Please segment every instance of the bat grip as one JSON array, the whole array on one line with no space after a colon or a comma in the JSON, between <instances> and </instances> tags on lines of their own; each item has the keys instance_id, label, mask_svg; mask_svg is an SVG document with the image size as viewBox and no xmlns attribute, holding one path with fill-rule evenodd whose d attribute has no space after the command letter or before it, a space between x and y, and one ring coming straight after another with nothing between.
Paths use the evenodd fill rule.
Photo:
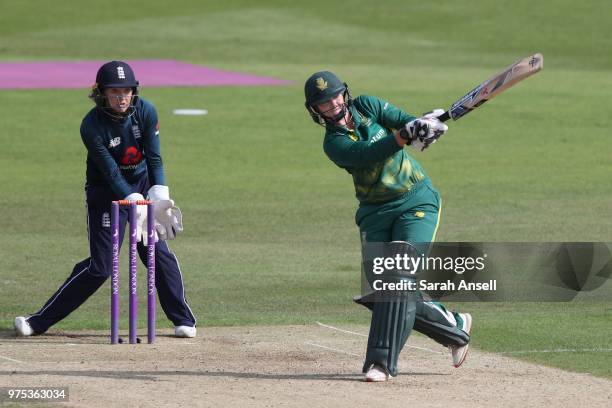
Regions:
<instances>
[{"instance_id":1,"label":"bat grip","mask_svg":"<svg viewBox=\"0 0 612 408\"><path fill-rule=\"evenodd\" d=\"M446 111L441 115L437 117L441 122L445 122L451 118L449 111Z\"/></svg>"}]
</instances>

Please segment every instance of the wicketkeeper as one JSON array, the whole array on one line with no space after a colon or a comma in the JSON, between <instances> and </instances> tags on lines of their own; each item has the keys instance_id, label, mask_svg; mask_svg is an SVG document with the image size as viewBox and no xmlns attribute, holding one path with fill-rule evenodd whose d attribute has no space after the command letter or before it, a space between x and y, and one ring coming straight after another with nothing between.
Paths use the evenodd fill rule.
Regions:
<instances>
[{"instance_id":1,"label":"wicketkeeper","mask_svg":"<svg viewBox=\"0 0 612 408\"><path fill-rule=\"evenodd\" d=\"M103 65L98 71L90 97L96 105L83 119L80 131L82 140L87 150L87 164L85 189L90 256L75 265L70 276L50 298L38 312L28 316L15 318L15 328L17 336L27 336L45 333L51 326L65 318L87 300L111 275L111 255L112 251L110 213L112 201L124 199L130 201L144 200L144 195L154 202L156 233L158 238L155 251L156 287L162 309L175 327L175 336L180 337L194 337L196 333L196 320L186 300L182 275L176 256L169 250L166 240L172 239L183 229L181 213L169 196L169 189L166 184L160 149L158 115L153 105L138 95L138 82L131 67L126 62L112 61ZM142 262L146 264L147 214L146 206L138 206L138 252ZM129 211L123 207L120 211L120 246L123 238Z\"/></svg>"},{"instance_id":2,"label":"wicketkeeper","mask_svg":"<svg viewBox=\"0 0 612 408\"><path fill-rule=\"evenodd\" d=\"M312 75L305 83L305 106L315 123L325 127L324 152L335 164L352 175L359 204L355 217L363 242L382 242L403 241L417 244L433 242L439 222L441 203L440 197L422 167L407 151L407 145L424 151L447 131L447 126L435 117L444 111L438 110L418 118L408 114L379 98L363 95L352 98L347 85L331 72L323 71ZM446 310L442 303L424 301L418 293L419 300L394 300L370 303L361 298L354 300L372 309L372 316L367 349L363 370L366 381L385 381L397 374L397 363L400 352L413 328L450 349L454 366L458 367L464 362L468 349L472 319L469 313L457 313Z\"/></svg>"}]
</instances>

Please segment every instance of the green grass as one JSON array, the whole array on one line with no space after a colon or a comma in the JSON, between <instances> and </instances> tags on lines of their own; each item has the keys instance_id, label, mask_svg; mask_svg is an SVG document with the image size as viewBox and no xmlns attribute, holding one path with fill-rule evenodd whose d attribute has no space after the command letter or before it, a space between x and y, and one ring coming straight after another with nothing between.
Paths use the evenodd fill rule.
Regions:
<instances>
[{"instance_id":1,"label":"green grass","mask_svg":"<svg viewBox=\"0 0 612 408\"><path fill-rule=\"evenodd\" d=\"M349 298L359 290L359 238L353 219L356 205L350 176L327 160L322 151L322 129L314 125L303 108L302 82L315 70L332 69L348 82L354 94L377 94L415 114L449 104L479 82L519 58L538 51L545 55L545 70L456 123L452 123L449 134L425 154L417 155L443 197L443 217L437 238L442 241L610 241L612 198L610 184L612 150L607 132L612 122L606 111L609 101L612 38L605 11L607 2L529 1L441 1L430 4L416 1L280 2L173 2L173 7L159 0L147 2L147 6L115 1L84 7L76 2L0 1L0 60L173 58L209 66L278 77L295 82L285 87L142 88L142 95L155 103L160 114L164 160L171 192L185 214L185 233L171 245L179 257L187 283L187 296L202 325L237 325L368 322L368 313L352 305ZM14 315L36 311L88 251L83 196L85 150L78 133L81 118L91 106L84 90L1 91L0 208L4 209L0 239L0 327L9 328ZM528 350L611 348L612 303L530 304L455 304L475 316L474 346L496 352ZM612 353L569 352L515 355L523 359L612 378ZM105 287L57 328L73 329L108 328L108 291ZM171 109L183 107L207 108L209 115L202 117L172 117Z\"/></svg>"}]
</instances>

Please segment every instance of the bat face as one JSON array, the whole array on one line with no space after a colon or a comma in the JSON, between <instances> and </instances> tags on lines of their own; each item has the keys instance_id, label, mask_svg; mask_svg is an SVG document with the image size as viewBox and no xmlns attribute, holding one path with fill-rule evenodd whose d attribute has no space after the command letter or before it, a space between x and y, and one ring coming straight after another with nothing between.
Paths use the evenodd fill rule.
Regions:
<instances>
[{"instance_id":1,"label":"bat face","mask_svg":"<svg viewBox=\"0 0 612 408\"><path fill-rule=\"evenodd\" d=\"M519 60L502 72L496 75L479 85L457 101L451 106L449 110L438 118L442 121L450 119L457 120L471 111L515 84L532 75L540 71L543 67L543 55L539 53Z\"/></svg>"}]
</instances>

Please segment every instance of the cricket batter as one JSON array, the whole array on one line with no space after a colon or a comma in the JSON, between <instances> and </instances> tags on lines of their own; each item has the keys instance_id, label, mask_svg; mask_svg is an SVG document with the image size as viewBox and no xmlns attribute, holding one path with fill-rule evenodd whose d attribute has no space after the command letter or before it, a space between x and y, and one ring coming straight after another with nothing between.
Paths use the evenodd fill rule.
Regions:
<instances>
[{"instance_id":1,"label":"cricket batter","mask_svg":"<svg viewBox=\"0 0 612 408\"><path fill-rule=\"evenodd\" d=\"M434 241L440 215L441 199L423 168L403 147L411 145L423 151L447 131L447 126L435 117L443 112L438 110L419 118L410 115L381 99L364 95L352 98L348 88L334 73L324 71L314 73L305 83L305 105L314 122L325 127L324 152L337 166L346 170L352 175L359 207L356 213L356 222L360 230L362 242L381 242L404 241L408 243L428 243ZM458 367L463 363L468 350L472 317L467 313L448 312L441 303L424 301L418 292L419 301L399 300L379 302L367 302L362 297L354 300L373 310L366 354L363 370L366 381L386 381L397 374L397 363L400 352L413 328L450 349L454 366Z\"/></svg>"},{"instance_id":2,"label":"cricket batter","mask_svg":"<svg viewBox=\"0 0 612 408\"><path fill-rule=\"evenodd\" d=\"M90 251L90 257L76 264L70 276L50 298L39 311L27 317L16 317L14 323L17 336L27 336L43 334L53 325L66 317L88 299L111 275L111 247L110 210L112 201L123 199L130 201L143 200L145 195L154 202L156 234L158 238L155 251L156 273L156 286L162 308L169 320L174 324L176 337L196 337L196 319L186 301L182 274L176 257L169 249L166 240L172 239L183 229L181 213L169 196L169 189L166 184L160 149L158 115L153 105L138 96L138 82L130 65L120 61L112 61L100 66L90 97L96 104L83 119L80 131L82 140L87 150L86 186L87 222ZM146 206L138 206L138 251L142 262L146 264ZM121 246L128 217L128 208L121 208L119 225Z\"/></svg>"}]
</instances>

